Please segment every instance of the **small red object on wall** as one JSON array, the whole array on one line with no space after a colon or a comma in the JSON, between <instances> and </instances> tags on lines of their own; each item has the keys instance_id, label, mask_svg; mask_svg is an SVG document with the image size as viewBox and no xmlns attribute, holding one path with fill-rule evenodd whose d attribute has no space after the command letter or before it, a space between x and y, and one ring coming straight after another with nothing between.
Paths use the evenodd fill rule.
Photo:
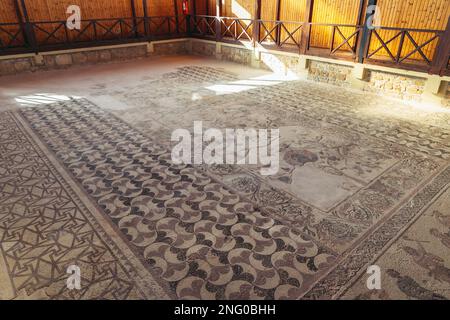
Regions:
<instances>
[{"instance_id":1,"label":"small red object on wall","mask_svg":"<svg viewBox=\"0 0 450 320\"><path fill-rule=\"evenodd\" d=\"M184 15L188 15L189 13L189 1L187 0L182 0L182 10Z\"/></svg>"}]
</instances>

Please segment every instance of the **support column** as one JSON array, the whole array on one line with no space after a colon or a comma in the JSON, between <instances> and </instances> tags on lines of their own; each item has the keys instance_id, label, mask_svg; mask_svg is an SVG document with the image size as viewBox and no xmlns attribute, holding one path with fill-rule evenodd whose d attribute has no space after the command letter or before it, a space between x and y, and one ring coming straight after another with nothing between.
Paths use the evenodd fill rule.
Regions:
<instances>
[{"instance_id":1,"label":"support column","mask_svg":"<svg viewBox=\"0 0 450 320\"><path fill-rule=\"evenodd\" d=\"M356 53L354 56L355 61L360 61L360 48L362 44L363 34L364 30L364 26L366 19L364 15L364 11L366 10L367 6L368 0L360 0L360 3L358 12L357 25L362 27L356 36Z\"/></svg>"},{"instance_id":2,"label":"support column","mask_svg":"<svg viewBox=\"0 0 450 320\"><path fill-rule=\"evenodd\" d=\"M445 30L444 34L440 37L439 41L432 63L432 67L430 73L434 74L438 74L442 76L448 64L449 59L450 55L450 17L447 22L446 30Z\"/></svg>"},{"instance_id":3,"label":"support column","mask_svg":"<svg viewBox=\"0 0 450 320\"><path fill-rule=\"evenodd\" d=\"M133 22L133 27L135 31L135 37L138 38L139 36L137 25L136 13L135 0L131 0L131 7Z\"/></svg>"},{"instance_id":4,"label":"support column","mask_svg":"<svg viewBox=\"0 0 450 320\"><path fill-rule=\"evenodd\" d=\"M25 0L21 0L20 2L21 6L21 11L25 20L25 32L27 36L28 43L31 49L37 54L38 52L37 40L35 35L33 26L30 22L26 5Z\"/></svg>"},{"instance_id":5,"label":"support column","mask_svg":"<svg viewBox=\"0 0 450 320\"><path fill-rule=\"evenodd\" d=\"M279 20L280 22L281 12L281 0L277 0L276 5L276 15L275 20L277 21L276 34L276 42L278 46L280 45L281 41L281 27L278 23Z\"/></svg>"},{"instance_id":6,"label":"support column","mask_svg":"<svg viewBox=\"0 0 450 320\"><path fill-rule=\"evenodd\" d=\"M253 26L253 43L254 47L258 42L259 44L260 36L260 25L259 21L261 18L261 0L254 0L254 7Z\"/></svg>"},{"instance_id":7,"label":"support column","mask_svg":"<svg viewBox=\"0 0 450 320\"><path fill-rule=\"evenodd\" d=\"M370 6L376 5L377 4L377 0L368 0L367 4L366 13L364 20L364 24L361 38L358 44L358 59L357 59L359 63L363 63L367 53L369 49L370 39L370 31L367 24L368 19L375 13L371 13L367 12L367 8Z\"/></svg>"},{"instance_id":8,"label":"support column","mask_svg":"<svg viewBox=\"0 0 450 320\"><path fill-rule=\"evenodd\" d=\"M178 9L178 5L177 1L179 0L173 0L174 11L175 15L176 31L177 34L179 34L179 22Z\"/></svg>"},{"instance_id":9,"label":"support column","mask_svg":"<svg viewBox=\"0 0 450 320\"><path fill-rule=\"evenodd\" d=\"M307 0L304 20L305 24L303 26L302 31L301 46L300 53L305 55L309 48L311 29L311 25L314 6L314 0Z\"/></svg>"}]
</instances>

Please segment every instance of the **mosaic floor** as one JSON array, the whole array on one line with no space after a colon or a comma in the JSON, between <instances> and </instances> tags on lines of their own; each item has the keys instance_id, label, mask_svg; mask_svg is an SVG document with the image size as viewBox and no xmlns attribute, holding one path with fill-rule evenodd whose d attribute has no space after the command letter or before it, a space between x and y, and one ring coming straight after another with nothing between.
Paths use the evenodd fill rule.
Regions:
<instances>
[{"instance_id":1,"label":"mosaic floor","mask_svg":"<svg viewBox=\"0 0 450 320\"><path fill-rule=\"evenodd\" d=\"M303 81L244 80L242 74L219 66L180 65L168 72L148 75L137 83L97 84L88 98L74 97L51 103L22 107L0 113L0 299L6 299L409 299L450 299L450 113L445 110L423 111L387 99ZM204 128L279 128L281 133L281 168L276 176L261 176L258 166L204 166L174 165L171 161L171 134L177 127L192 130L194 121L202 120ZM378 264L383 271L382 290L368 291L366 269L371 264ZM66 289L67 267L74 264L80 266L82 273L82 290Z\"/></svg>"}]
</instances>

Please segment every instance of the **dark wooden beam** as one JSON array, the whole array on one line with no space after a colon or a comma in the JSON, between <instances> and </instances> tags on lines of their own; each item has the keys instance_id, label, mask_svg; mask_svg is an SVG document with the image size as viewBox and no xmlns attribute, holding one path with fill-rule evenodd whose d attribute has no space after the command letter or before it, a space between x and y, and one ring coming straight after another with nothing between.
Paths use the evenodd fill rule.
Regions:
<instances>
[{"instance_id":1,"label":"dark wooden beam","mask_svg":"<svg viewBox=\"0 0 450 320\"><path fill-rule=\"evenodd\" d=\"M178 0L173 0L174 11L175 17L176 29L177 35L179 32L179 24L178 7Z\"/></svg>"},{"instance_id":2,"label":"dark wooden beam","mask_svg":"<svg viewBox=\"0 0 450 320\"><path fill-rule=\"evenodd\" d=\"M302 54L305 54L309 49L311 30L311 25L314 7L314 0L307 0L306 5L305 11L304 24L302 29L301 48L300 50Z\"/></svg>"},{"instance_id":3,"label":"dark wooden beam","mask_svg":"<svg viewBox=\"0 0 450 320\"><path fill-rule=\"evenodd\" d=\"M19 23L22 33L25 45L29 45L29 41L27 32L26 27L24 23L22 14L18 0L14 0L14 6L18 23Z\"/></svg>"},{"instance_id":4,"label":"dark wooden beam","mask_svg":"<svg viewBox=\"0 0 450 320\"><path fill-rule=\"evenodd\" d=\"M359 63L363 63L365 58L367 55L369 49L371 34L371 30L369 30L368 25L368 20L371 15L367 10L368 7L377 4L377 0L368 0L366 5L366 12L365 17L363 21L363 28L361 37L360 41L358 45L359 46L358 55L357 59Z\"/></svg>"},{"instance_id":5,"label":"dark wooden beam","mask_svg":"<svg viewBox=\"0 0 450 320\"><path fill-rule=\"evenodd\" d=\"M192 9L192 13L194 16L197 15L197 0L192 0L192 7L191 7Z\"/></svg>"},{"instance_id":6,"label":"dark wooden beam","mask_svg":"<svg viewBox=\"0 0 450 320\"><path fill-rule=\"evenodd\" d=\"M280 22L281 12L281 0L277 0L276 5L276 14L275 19L277 22L276 33L276 37L275 35L277 45L280 45L281 41L281 25L278 24L279 20Z\"/></svg>"},{"instance_id":7,"label":"dark wooden beam","mask_svg":"<svg viewBox=\"0 0 450 320\"><path fill-rule=\"evenodd\" d=\"M143 0L143 4L144 20L144 25L145 33L146 37L149 37L150 34L149 29L148 13L147 0Z\"/></svg>"},{"instance_id":8,"label":"dark wooden beam","mask_svg":"<svg viewBox=\"0 0 450 320\"><path fill-rule=\"evenodd\" d=\"M429 72L433 74L438 74L442 76L447 72L447 68L450 56L450 18L448 18L446 29L439 39L439 40L432 62L432 66Z\"/></svg>"},{"instance_id":9,"label":"dark wooden beam","mask_svg":"<svg viewBox=\"0 0 450 320\"><path fill-rule=\"evenodd\" d=\"M256 45L256 43L259 43L260 37L260 25L259 21L261 18L261 0L254 0L254 7L253 26L253 44Z\"/></svg>"},{"instance_id":10,"label":"dark wooden beam","mask_svg":"<svg viewBox=\"0 0 450 320\"><path fill-rule=\"evenodd\" d=\"M206 12L205 15L210 15L209 12L209 0L204 0L206 1L205 8Z\"/></svg>"},{"instance_id":11,"label":"dark wooden beam","mask_svg":"<svg viewBox=\"0 0 450 320\"><path fill-rule=\"evenodd\" d=\"M137 25L136 11L135 0L131 0L131 7L133 22L133 27L135 31L135 36L138 37L139 35Z\"/></svg>"},{"instance_id":12,"label":"dark wooden beam","mask_svg":"<svg viewBox=\"0 0 450 320\"><path fill-rule=\"evenodd\" d=\"M20 3L21 7L20 11L21 11L25 20L25 28L27 36L28 43L31 48L37 53L38 52L37 41L34 31L34 29L30 21L26 5L25 0L21 0Z\"/></svg>"}]
</instances>

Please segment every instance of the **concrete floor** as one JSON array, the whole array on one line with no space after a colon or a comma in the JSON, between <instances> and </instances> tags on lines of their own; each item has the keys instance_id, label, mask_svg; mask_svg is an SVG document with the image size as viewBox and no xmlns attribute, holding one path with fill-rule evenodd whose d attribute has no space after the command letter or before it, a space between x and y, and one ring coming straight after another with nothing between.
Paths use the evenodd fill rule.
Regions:
<instances>
[{"instance_id":1,"label":"concrete floor","mask_svg":"<svg viewBox=\"0 0 450 320\"><path fill-rule=\"evenodd\" d=\"M0 250L0 298L112 298L281 299L437 299L450 298L450 110L417 105L405 105L397 101L327 85L308 82L242 66L198 57L166 57L0 78ZM261 176L259 166L175 166L170 162L171 134L177 128L192 130L193 122L202 120L205 128L280 128L280 171L274 176ZM67 265L81 265L83 290L68 290L65 285ZM381 266L382 286L380 290L367 290L367 267L374 264Z\"/></svg>"}]
</instances>

